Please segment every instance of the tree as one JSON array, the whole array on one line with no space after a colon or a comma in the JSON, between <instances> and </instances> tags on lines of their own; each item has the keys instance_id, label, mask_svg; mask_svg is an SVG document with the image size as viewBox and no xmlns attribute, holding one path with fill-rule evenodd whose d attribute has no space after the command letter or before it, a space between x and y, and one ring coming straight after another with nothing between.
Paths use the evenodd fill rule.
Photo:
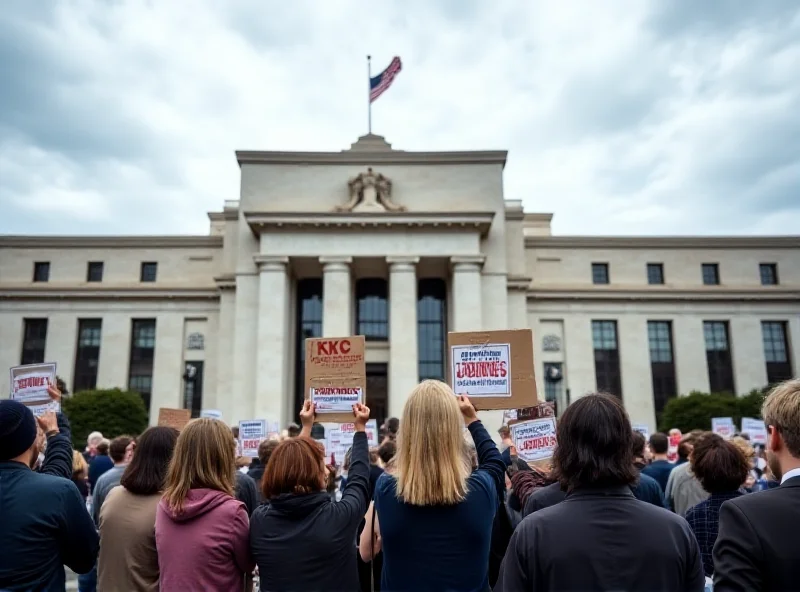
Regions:
<instances>
[{"instance_id":1,"label":"tree","mask_svg":"<svg viewBox=\"0 0 800 592\"><path fill-rule=\"evenodd\" d=\"M71 423L73 446L80 451L84 448L88 435L93 431L101 431L106 438L113 438L123 434L138 435L148 427L148 414L141 397L138 393L116 389L84 391L62 400L63 409Z\"/></svg>"},{"instance_id":2,"label":"tree","mask_svg":"<svg viewBox=\"0 0 800 592\"><path fill-rule=\"evenodd\" d=\"M669 429L678 428L684 433L696 429L711 430L711 419L715 417L732 417L736 427L741 426L741 417L761 418L761 407L768 388L760 389L754 389L749 393L740 397L727 393L705 393L693 391L689 395L670 399L663 410L660 423L660 430L666 433Z\"/></svg>"}]
</instances>

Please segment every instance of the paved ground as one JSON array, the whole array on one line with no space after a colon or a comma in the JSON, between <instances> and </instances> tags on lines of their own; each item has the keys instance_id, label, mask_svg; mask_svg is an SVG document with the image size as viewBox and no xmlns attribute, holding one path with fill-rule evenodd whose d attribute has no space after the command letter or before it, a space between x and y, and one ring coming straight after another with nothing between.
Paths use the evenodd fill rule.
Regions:
<instances>
[{"instance_id":1,"label":"paved ground","mask_svg":"<svg viewBox=\"0 0 800 592\"><path fill-rule=\"evenodd\" d=\"M65 567L66 577L66 590L69 591L78 590L77 575L68 568Z\"/></svg>"}]
</instances>

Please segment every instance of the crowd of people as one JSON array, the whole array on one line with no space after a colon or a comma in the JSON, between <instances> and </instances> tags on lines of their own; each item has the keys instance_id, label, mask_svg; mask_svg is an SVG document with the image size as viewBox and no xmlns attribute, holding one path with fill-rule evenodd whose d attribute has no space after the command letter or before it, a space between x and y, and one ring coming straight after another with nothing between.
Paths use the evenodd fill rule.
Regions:
<instances>
[{"instance_id":1,"label":"crowd of people","mask_svg":"<svg viewBox=\"0 0 800 592\"><path fill-rule=\"evenodd\" d=\"M85 451L73 451L67 417L50 412L36 419L28 408L12 400L0 401L0 591L65 590L65 566L80 574L80 590L143 591L355 591L694 590L776 591L800 589L800 568L792 542L800 525L800 379L777 385L765 399L762 415L769 434L765 450L756 451L744 437L725 438L709 432L692 431L679 443L677 463L668 461L669 436L657 432L647 440L633 429L619 398L595 393L576 399L557 420L557 446L549 466L530 466L519 458L507 427L500 430L501 444L497 446L469 400L440 381L425 380L410 393L401 416L382 425L382 443L371 450L365 432L371 411L362 404L353 405L354 439L342 466L336 467L313 435L317 419L314 406L307 401L300 414L301 424L279 439L263 441L253 462L238 457L234 431L219 419L197 418L180 430L153 426L137 437L119 436L109 442L99 433L90 434Z\"/></svg>"}]
</instances>

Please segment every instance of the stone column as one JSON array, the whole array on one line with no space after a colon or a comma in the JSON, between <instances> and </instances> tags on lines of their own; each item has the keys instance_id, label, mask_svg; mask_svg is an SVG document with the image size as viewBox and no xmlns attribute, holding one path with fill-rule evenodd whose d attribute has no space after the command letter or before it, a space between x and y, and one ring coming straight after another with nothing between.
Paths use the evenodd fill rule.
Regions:
<instances>
[{"instance_id":1,"label":"stone column","mask_svg":"<svg viewBox=\"0 0 800 592\"><path fill-rule=\"evenodd\" d=\"M351 271L352 257L320 257L320 262L323 267L323 337L340 337L352 335L354 330L352 319L352 292Z\"/></svg>"},{"instance_id":2,"label":"stone column","mask_svg":"<svg viewBox=\"0 0 800 592\"><path fill-rule=\"evenodd\" d=\"M481 271L485 256L460 256L451 258L453 277L452 281L451 298L453 311L452 318L452 331L462 332L467 331L478 331L482 329L482 303L481 296L482 290Z\"/></svg>"},{"instance_id":3,"label":"stone column","mask_svg":"<svg viewBox=\"0 0 800 592\"><path fill-rule=\"evenodd\" d=\"M417 284L416 267L419 257L386 257L390 272L389 289L389 326L390 348L389 379L389 415L395 417L400 417L408 396L418 382L418 339L417 316Z\"/></svg>"},{"instance_id":4,"label":"stone column","mask_svg":"<svg viewBox=\"0 0 800 592\"><path fill-rule=\"evenodd\" d=\"M287 419L287 400L289 396L288 367L290 349L289 336L289 294L288 257L256 255L255 260L259 269L258 324L258 335L256 343L255 394L255 416L251 419L265 419L269 421L278 421L282 426Z\"/></svg>"}]
</instances>

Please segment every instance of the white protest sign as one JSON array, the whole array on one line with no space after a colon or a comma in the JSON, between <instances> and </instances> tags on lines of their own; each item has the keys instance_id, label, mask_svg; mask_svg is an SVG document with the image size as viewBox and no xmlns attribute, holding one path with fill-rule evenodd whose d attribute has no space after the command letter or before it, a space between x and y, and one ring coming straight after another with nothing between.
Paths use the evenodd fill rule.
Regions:
<instances>
[{"instance_id":1,"label":"white protest sign","mask_svg":"<svg viewBox=\"0 0 800 592\"><path fill-rule=\"evenodd\" d=\"M200 416L202 418L210 418L220 420L222 419L223 415L222 411L217 409L205 409L201 411Z\"/></svg>"},{"instance_id":2,"label":"white protest sign","mask_svg":"<svg viewBox=\"0 0 800 592\"><path fill-rule=\"evenodd\" d=\"M647 424L633 424L632 428L634 432L639 432L644 436L645 440L649 440L649 428Z\"/></svg>"},{"instance_id":3,"label":"white protest sign","mask_svg":"<svg viewBox=\"0 0 800 592\"><path fill-rule=\"evenodd\" d=\"M239 448L241 456L252 458L257 457L259 445L267 438L267 424L266 420L244 420L239 422Z\"/></svg>"},{"instance_id":4,"label":"white protest sign","mask_svg":"<svg viewBox=\"0 0 800 592\"><path fill-rule=\"evenodd\" d=\"M497 397L507 397L511 395L510 356L511 347L508 342L503 344L488 344L483 347L477 347L469 345L454 345L451 349L453 391L458 394L466 394L470 396Z\"/></svg>"},{"instance_id":5,"label":"white protest sign","mask_svg":"<svg viewBox=\"0 0 800 592\"><path fill-rule=\"evenodd\" d=\"M741 421L741 431L748 434L752 443L766 445L767 439L767 429L763 420L743 417Z\"/></svg>"},{"instance_id":6,"label":"white protest sign","mask_svg":"<svg viewBox=\"0 0 800 592\"><path fill-rule=\"evenodd\" d=\"M312 387L310 390L310 400L316 404L316 411L319 413L330 413L335 412L352 413L352 407L363 400L363 389L359 387Z\"/></svg>"},{"instance_id":7,"label":"white protest sign","mask_svg":"<svg viewBox=\"0 0 800 592\"><path fill-rule=\"evenodd\" d=\"M517 419L518 413L516 409L512 409L508 410L503 410L503 424L507 426L509 422Z\"/></svg>"},{"instance_id":8,"label":"white protest sign","mask_svg":"<svg viewBox=\"0 0 800 592\"><path fill-rule=\"evenodd\" d=\"M735 431L734 423L732 417L718 417L716 418L712 418L712 432L726 439L730 439L733 435Z\"/></svg>"},{"instance_id":9,"label":"white protest sign","mask_svg":"<svg viewBox=\"0 0 800 592\"><path fill-rule=\"evenodd\" d=\"M56 363L44 363L19 366L10 368L11 390L11 399L19 402L30 408L35 416L40 416L49 411L60 412L60 403L52 400L47 391L49 384L56 385Z\"/></svg>"},{"instance_id":10,"label":"white protest sign","mask_svg":"<svg viewBox=\"0 0 800 592\"><path fill-rule=\"evenodd\" d=\"M552 417L546 417L517 423L510 426L512 439L516 448L518 457L529 463L551 458L557 443L556 434L556 420Z\"/></svg>"},{"instance_id":11,"label":"white protest sign","mask_svg":"<svg viewBox=\"0 0 800 592\"><path fill-rule=\"evenodd\" d=\"M329 457L333 453L337 465L341 465L347 452L352 446L355 433L355 423L349 423L338 424L330 423L325 423L327 444L326 453ZM374 446L378 446L378 428L376 419L370 419L367 423L365 429L369 445Z\"/></svg>"}]
</instances>

